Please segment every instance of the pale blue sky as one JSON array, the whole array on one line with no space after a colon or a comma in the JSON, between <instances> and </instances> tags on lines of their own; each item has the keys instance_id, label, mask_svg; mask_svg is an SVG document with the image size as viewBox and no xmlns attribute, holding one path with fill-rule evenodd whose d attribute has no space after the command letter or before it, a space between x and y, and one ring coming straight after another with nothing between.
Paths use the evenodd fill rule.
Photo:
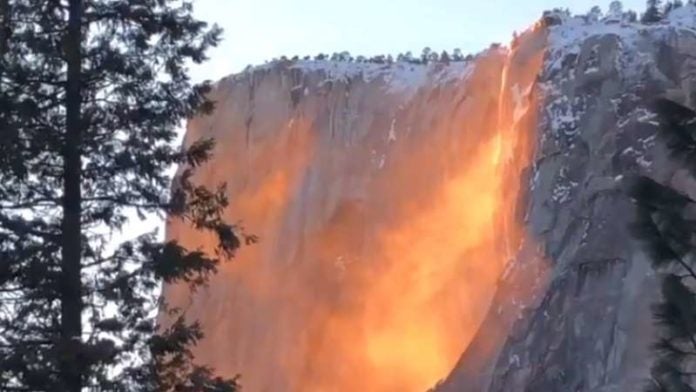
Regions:
<instances>
[{"instance_id":1,"label":"pale blue sky","mask_svg":"<svg viewBox=\"0 0 696 392\"><path fill-rule=\"evenodd\" d=\"M478 52L493 42L507 43L515 30L522 30L537 20L543 10L559 7L569 8L576 13L583 13L598 4L605 12L611 0L197 0L195 4L197 17L218 24L225 29L224 42L212 52L210 62L193 70L194 78L215 80L242 69L249 64L255 65L282 55L314 55L320 52L329 53L347 50L354 55L394 54L407 51L419 53L425 45L437 50L461 48L464 54ZM625 9L644 10L645 0L623 0Z\"/></svg>"}]
</instances>

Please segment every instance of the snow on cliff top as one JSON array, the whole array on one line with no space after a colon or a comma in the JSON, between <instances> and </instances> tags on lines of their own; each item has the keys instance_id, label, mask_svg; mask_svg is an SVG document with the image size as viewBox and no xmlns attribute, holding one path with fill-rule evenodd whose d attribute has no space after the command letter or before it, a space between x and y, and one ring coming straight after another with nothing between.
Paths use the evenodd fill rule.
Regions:
<instances>
[{"instance_id":1,"label":"snow on cliff top","mask_svg":"<svg viewBox=\"0 0 696 392\"><path fill-rule=\"evenodd\" d=\"M654 24L644 24L635 21L635 14L623 13L619 8L605 16L596 9L588 15L570 16L567 11L554 11L544 15L544 21L549 28L549 40L544 72L545 106L546 117L553 135L566 141L570 145L580 129L580 125L587 108L586 95L592 94L589 89L579 89L571 96L563 86L565 81L579 80L588 81L600 73L617 71L629 83L643 83L645 79L654 77L651 70L655 68L656 46L682 35L696 35L696 6L688 5L674 10L661 21ZM633 122L654 124L654 114L645 107L631 103L630 112L622 114L617 126L621 128ZM642 156L647 147L639 151L629 151L640 166L649 167L651 163ZM615 106L622 102L623 97L613 97L611 101ZM604 38L615 39L611 45L603 45ZM565 195L566 184L559 188L558 195ZM572 84L573 89L582 85ZM632 95L625 89L624 95Z\"/></svg>"},{"instance_id":2,"label":"snow on cliff top","mask_svg":"<svg viewBox=\"0 0 696 392\"><path fill-rule=\"evenodd\" d=\"M669 24L679 27L691 30L696 34L696 5L691 4L686 6L681 7L674 10L668 15L667 20Z\"/></svg>"},{"instance_id":3,"label":"snow on cliff top","mask_svg":"<svg viewBox=\"0 0 696 392\"><path fill-rule=\"evenodd\" d=\"M389 93L413 93L421 87L434 81L438 83L446 83L450 81L462 79L469 75L473 67L471 61L452 62L448 64L440 63L419 64L404 62L396 62L389 64L367 63L361 63L341 61L301 60L294 64L289 68L302 70L306 72L323 72L326 76L326 81L337 81L346 82L350 79L354 80L360 78L365 82L381 79L385 82Z\"/></svg>"},{"instance_id":4,"label":"snow on cliff top","mask_svg":"<svg viewBox=\"0 0 696 392\"><path fill-rule=\"evenodd\" d=\"M570 16L566 11L558 11L550 12L546 17L551 21L549 43L549 52L551 61L547 65L547 69L552 70L561 66L564 54L580 54L581 47L586 40L593 37L605 35L615 35L621 40L625 50L629 50L634 47L642 35L665 36L668 32L678 30L687 31L696 35L696 5L689 4L671 11L661 22L654 24L644 24L629 20L629 14L614 10L605 15L596 12L585 15Z\"/></svg>"},{"instance_id":5,"label":"snow on cliff top","mask_svg":"<svg viewBox=\"0 0 696 392\"><path fill-rule=\"evenodd\" d=\"M465 79L472 71L474 67L474 61L431 62L427 64L413 62L399 61L387 63L323 60L281 60L250 68L240 73L224 79L219 83L232 82L248 78L249 76L280 69L298 70L308 74L319 74L323 78L322 83L333 82L346 82L360 80L366 83L381 80L385 85L386 92L394 94L413 94L421 87L447 83L452 81Z\"/></svg>"},{"instance_id":6,"label":"snow on cliff top","mask_svg":"<svg viewBox=\"0 0 696 392\"><path fill-rule=\"evenodd\" d=\"M306 73L321 74L325 82L346 82L360 80L367 82L383 80L387 92L395 94L412 94L425 85L431 86L465 79L473 70L475 61L454 61L447 63L436 61L425 64L408 61L381 63L365 61L303 60L275 60L265 64L249 68L243 72L223 79L221 84L242 80L251 76L274 70L300 70ZM674 10L660 23L648 25L630 21L630 13L625 13L620 9L612 9L604 16L597 8L586 15L571 16L567 11L553 11L545 14L550 31L546 71L552 71L560 68L566 55L571 54L579 54L583 44L592 37L607 35L615 35L621 40L624 51L630 52L642 35L664 36L675 29L686 31L696 34L696 5L686 5ZM494 46L473 57L475 58L496 51L506 52L504 48ZM630 64L637 69L640 64Z\"/></svg>"}]
</instances>

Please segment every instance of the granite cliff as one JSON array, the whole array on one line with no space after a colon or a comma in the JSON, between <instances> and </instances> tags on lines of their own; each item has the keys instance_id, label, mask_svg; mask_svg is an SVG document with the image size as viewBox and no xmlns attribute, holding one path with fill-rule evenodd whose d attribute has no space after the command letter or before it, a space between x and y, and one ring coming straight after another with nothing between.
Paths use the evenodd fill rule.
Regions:
<instances>
[{"instance_id":1,"label":"granite cliff","mask_svg":"<svg viewBox=\"0 0 696 392\"><path fill-rule=\"evenodd\" d=\"M648 373L652 327L649 307L655 297L656 276L626 229L634 208L622 189L622 178L643 172L689 191L693 182L670 165L655 136L657 128L649 103L664 94L694 107L696 100L696 9L691 5L674 11L663 23L648 26L632 23L619 14L573 17L561 12L550 13L507 47L494 46L464 62L418 64L399 62L389 64L319 61L278 61L220 80L212 94L217 103L215 113L189 122L185 143L206 136L217 140L216 156L195 178L210 185L226 182L232 199L228 216L262 239L258 245L243 248L206 289L190 296L183 287L167 287L164 294L202 322L207 336L195 353L198 359L229 375L242 373L242 384L250 391L424 391L438 382L437 391L634 391ZM167 234L189 246L206 248L209 239L172 221Z\"/></svg>"}]
</instances>

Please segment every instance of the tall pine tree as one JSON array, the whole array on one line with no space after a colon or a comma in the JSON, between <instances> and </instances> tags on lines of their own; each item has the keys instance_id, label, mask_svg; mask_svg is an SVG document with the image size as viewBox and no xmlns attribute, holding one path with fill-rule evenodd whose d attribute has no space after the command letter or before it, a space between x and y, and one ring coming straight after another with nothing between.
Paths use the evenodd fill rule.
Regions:
<instances>
[{"instance_id":1,"label":"tall pine tree","mask_svg":"<svg viewBox=\"0 0 696 392\"><path fill-rule=\"evenodd\" d=\"M696 374L693 369L696 362L696 258L696 202L686 195L646 177L640 177L631 185L631 193L636 202L638 214L633 227L634 234L644 242L655 268L661 276L661 299L654 307L654 316L658 326L659 339L654 346L656 355L651 372L651 378L646 390L652 392L684 392L696 390ZM692 175L696 175L696 112L669 100L659 100L656 106L661 122L661 135L676 161L689 170Z\"/></svg>"},{"instance_id":2,"label":"tall pine tree","mask_svg":"<svg viewBox=\"0 0 696 392\"><path fill-rule=\"evenodd\" d=\"M186 64L204 62L206 50L218 43L221 30L193 18L190 2L177 0L0 0L0 391L71 391L236 391L237 381L214 377L211 370L194 364L190 348L202 337L198 324L188 322L182 310L170 307L158 297L158 288L167 283L187 283L192 290L205 283L221 259L229 258L246 237L222 219L227 202L223 187L208 189L193 182L192 171L207 161L215 144L203 139L184 149L173 146L180 121L213 106L204 98L209 85L192 85ZM175 242L159 242L154 232L115 244L131 215L136 214L165 214L171 219L180 219L217 237L219 244L214 254L184 249ZM178 164L180 174L170 189L169 168ZM157 323L157 315L164 315L165 323Z\"/></svg>"},{"instance_id":3,"label":"tall pine tree","mask_svg":"<svg viewBox=\"0 0 696 392\"><path fill-rule=\"evenodd\" d=\"M645 12L642 16L641 21L643 23L650 24L659 22L662 18L661 1L659 0L647 0L647 7Z\"/></svg>"}]
</instances>

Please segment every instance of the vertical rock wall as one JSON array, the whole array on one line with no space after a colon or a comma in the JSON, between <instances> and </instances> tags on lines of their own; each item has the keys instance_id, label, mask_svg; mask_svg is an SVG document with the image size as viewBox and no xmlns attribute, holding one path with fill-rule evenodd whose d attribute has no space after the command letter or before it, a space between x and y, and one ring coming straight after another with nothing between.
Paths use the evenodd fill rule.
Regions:
<instances>
[{"instance_id":1,"label":"vertical rock wall","mask_svg":"<svg viewBox=\"0 0 696 392\"><path fill-rule=\"evenodd\" d=\"M506 291L517 279L515 273L503 280L487 320L500 326L498 319L513 316L505 339L497 342L498 355L482 362L475 351L488 340L485 336L476 338L446 383L442 391L630 391L642 389L650 364L649 346L654 338L650 305L655 302L657 280L645 256L627 231L634 214L633 206L624 191L622 179L642 173L687 191L687 183L681 180L656 137L657 121L649 106L656 97L664 95L693 106L696 90L696 21L694 7L684 7L659 26L643 26L611 20L598 21L554 15L544 69L540 77L545 95L526 216L529 234L536 238L551 269L546 289L533 306L521 309L515 305L516 291ZM524 256L516 259L517 269L526 281L529 258Z\"/></svg>"},{"instance_id":2,"label":"vertical rock wall","mask_svg":"<svg viewBox=\"0 0 696 392\"><path fill-rule=\"evenodd\" d=\"M664 23L647 27L627 22L616 16L572 18L554 13L513 43L513 49L491 48L471 61L448 64L375 64L316 61L273 63L220 81L213 95L218 104L215 114L190 122L186 140L213 136L218 142L215 159L195 178L209 185L227 182L232 205L227 215L261 238L261 245L243 248L206 289L191 296L181 287L166 287L167 298L188 308L190 315L202 321L207 336L196 352L198 359L227 375L242 374L242 382L249 391L423 391L448 374L437 391L622 391L639 389L648 368L653 330L649 308L656 295L656 276L626 229L634 210L622 189L623 178L641 172L689 191L692 183L669 162L655 134L657 125L649 102L664 94L693 106L696 98L696 13L691 5L675 12ZM167 234L191 247L209 247L209 239L173 221Z\"/></svg>"},{"instance_id":3,"label":"vertical rock wall","mask_svg":"<svg viewBox=\"0 0 696 392\"><path fill-rule=\"evenodd\" d=\"M218 107L213 115L191 121L185 140L212 137L218 141L215 158L195 178L209 185L226 182L231 196L230 219L239 219L246 230L260 236L260 245L243 248L206 289L190 297L184 288L167 287L166 298L189 309L189 315L202 321L206 336L195 355L226 375L241 373L243 386L254 391L422 391L446 376L478 328L485 315L503 269L516 250L522 234L518 198L523 173L532 155L533 128L536 123L536 78L545 46L545 31L527 33L513 52L495 46L470 61L424 65L399 62L391 65L324 62L273 63L220 81L213 95ZM167 234L190 247L209 247L209 239L173 221Z\"/></svg>"}]
</instances>

